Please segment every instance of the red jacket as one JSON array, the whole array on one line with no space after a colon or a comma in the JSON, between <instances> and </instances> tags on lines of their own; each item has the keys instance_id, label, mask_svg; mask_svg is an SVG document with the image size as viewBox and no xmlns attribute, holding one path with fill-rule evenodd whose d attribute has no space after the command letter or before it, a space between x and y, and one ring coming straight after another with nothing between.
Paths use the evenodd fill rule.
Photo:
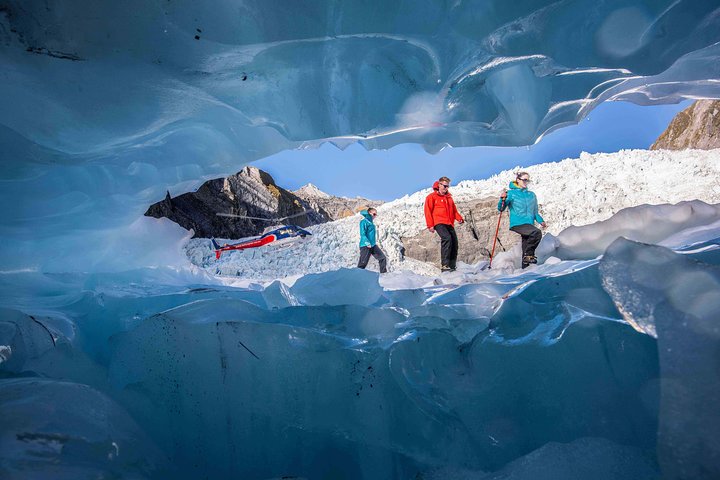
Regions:
<instances>
[{"instance_id":1,"label":"red jacket","mask_svg":"<svg viewBox=\"0 0 720 480\"><path fill-rule=\"evenodd\" d=\"M440 195L438 192L439 188L437 180L433 186L433 192L426 197L424 209L427 227L431 228L438 224L454 225L454 221L464 222L464 220L458 211L451 194Z\"/></svg>"}]
</instances>

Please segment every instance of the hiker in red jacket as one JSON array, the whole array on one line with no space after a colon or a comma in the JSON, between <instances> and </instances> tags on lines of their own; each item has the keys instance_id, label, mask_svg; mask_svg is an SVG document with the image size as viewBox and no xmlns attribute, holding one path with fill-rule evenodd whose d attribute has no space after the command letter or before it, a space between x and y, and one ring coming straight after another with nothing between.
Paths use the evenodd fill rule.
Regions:
<instances>
[{"instance_id":1,"label":"hiker in red jacket","mask_svg":"<svg viewBox=\"0 0 720 480\"><path fill-rule=\"evenodd\" d=\"M449 192L450 179L446 177L441 177L433 186L433 192L426 197L424 209L427 227L430 232L437 232L441 238L441 271L455 271L458 251L458 241L453 222L457 221L461 224L465 222L458 211L454 203L452 196Z\"/></svg>"}]
</instances>

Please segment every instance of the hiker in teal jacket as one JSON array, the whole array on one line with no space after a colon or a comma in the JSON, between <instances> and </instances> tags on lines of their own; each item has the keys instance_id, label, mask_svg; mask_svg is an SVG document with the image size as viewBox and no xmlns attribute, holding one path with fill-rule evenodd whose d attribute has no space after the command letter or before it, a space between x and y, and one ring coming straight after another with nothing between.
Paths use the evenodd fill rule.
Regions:
<instances>
[{"instance_id":1,"label":"hiker in teal jacket","mask_svg":"<svg viewBox=\"0 0 720 480\"><path fill-rule=\"evenodd\" d=\"M380 273L387 273L386 265L387 261L385 255L376 243L376 227L374 224L374 219L377 215L377 210L374 208L369 208L360 212L363 218L360 223L360 258L358 263L358 267L364 269L367 265L369 261L370 255L377 259L379 263Z\"/></svg>"},{"instance_id":2,"label":"hiker in teal jacket","mask_svg":"<svg viewBox=\"0 0 720 480\"><path fill-rule=\"evenodd\" d=\"M498 204L498 210L502 212L508 207L510 214L510 230L520 234L522 239L522 268L526 268L531 264L537 263L535 251L542 237L541 231L533 225L537 222L545 229L546 223L538 212L537 200L535 194L528 190L528 185L531 181L527 172L518 172L515 181L510 183L509 190L503 193Z\"/></svg>"}]
</instances>

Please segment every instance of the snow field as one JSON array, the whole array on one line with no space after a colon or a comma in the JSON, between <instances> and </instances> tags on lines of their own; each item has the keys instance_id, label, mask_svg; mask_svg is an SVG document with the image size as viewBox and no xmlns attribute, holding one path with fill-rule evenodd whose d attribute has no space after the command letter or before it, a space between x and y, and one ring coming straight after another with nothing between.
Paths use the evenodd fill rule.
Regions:
<instances>
[{"instance_id":1,"label":"snow field","mask_svg":"<svg viewBox=\"0 0 720 480\"><path fill-rule=\"evenodd\" d=\"M487 179L462 181L450 188L456 203L498 196L521 169L529 172L532 180L531 188L537 195L541 213L548 223L547 232L557 236L566 228L586 225L607 219L622 209L643 204L655 205L697 199L709 203L720 203L720 150L653 151L645 150L624 150L615 153L583 154L578 158L503 171ZM355 266L357 262L360 215L308 228L313 237L284 247L272 247L225 254L216 262L208 240L195 238L187 243L185 250L192 263L205 269L212 274L264 281ZM379 206L376 222L378 229L378 242L388 257L390 271L407 271L426 276L437 276L438 270L434 266L408 258L400 260L401 237L414 236L425 228L423 209L424 199L431 192L428 188ZM377 270L377 263L372 259L368 268Z\"/></svg>"}]
</instances>

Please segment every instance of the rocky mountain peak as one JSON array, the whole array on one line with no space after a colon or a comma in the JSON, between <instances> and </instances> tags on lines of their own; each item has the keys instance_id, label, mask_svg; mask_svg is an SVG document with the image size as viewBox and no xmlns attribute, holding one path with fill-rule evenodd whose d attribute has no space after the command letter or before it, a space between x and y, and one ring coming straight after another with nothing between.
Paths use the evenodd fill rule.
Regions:
<instances>
[{"instance_id":1,"label":"rocky mountain peak","mask_svg":"<svg viewBox=\"0 0 720 480\"><path fill-rule=\"evenodd\" d=\"M304 227L330 221L331 217L325 211L312 205L293 193L277 185L271 175L255 167L247 166L236 174L207 181L200 186L196 192L188 192L173 198L168 193L165 199L150 206L145 215L158 218L166 217L187 229L193 229L196 237L216 237L228 239L241 238L261 234L267 227L280 223L279 219L293 216L292 223ZM218 212L239 216L235 217L218 216Z\"/></svg>"},{"instance_id":2,"label":"rocky mountain peak","mask_svg":"<svg viewBox=\"0 0 720 480\"><path fill-rule=\"evenodd\" d=\"M323 198L327 199L332 197L328 194L319 189L318 187L311 183L309 183L292 192L304 198Z\"/></svg>"},{"instance_id":3,"label":"rocky mountain peak","mask_svg":"<svg viewBox=\"0 0 720 480\"><path fill-rule=\"evenodd\" d=\"M384 202L358 197L352 198L332 196L322 191L310 182L296 191L292 192L304 200L316 210L326 212L334 220L351 216L363 209L372 206L376 207Z\"/></svg>"},{"instance_id":4,"label":"rocky mountain peak","mask_svg":"<svg viewBox=\"0 0 720 480\"><path fill-rule=\"evenodd\" d=\"M250 181L256 182L265 185L275 185L275 182L272 176L268 173L259 169L260 168L249 166L245 166L241 171L230 177L246 178Z\"/></svg>"},{"instance_id":5,"label":"rocky mountain peak","mask_svg":"<svg viewBox=\"0 0 720 480\"><path fill-rule=\"evenodd\" d=\"M707 150L720 148L720 100L701 100L695 102L688 108L677 114L667 128L650 148L653 150L663 149L668 150L699 149Z\"/></svg>"},{"instance_id":6,"label":"rocky mountain peak","mask_svg":"<svg viewBox=\"0 0 720 480\"><path fill-rule=\"evenodd\" d=\"M353 215L361 209L384 203L359 197L353 198L337 197L327 194L310 182L294 192L289 191L277 185L271 175L253 166L245 166L236 174L207 181L200 186L196 192L188 192L173 198L168 192L165 199L150 206L144 215L158 218L166 217L187 229L194 229L195 237L233 239L261 234L267 227L281 223L279 219L293 216L292 223L302 227L313 225ZM238 217L217 216L218 212L237 216Z\"/></svg>"}]
</instances>

